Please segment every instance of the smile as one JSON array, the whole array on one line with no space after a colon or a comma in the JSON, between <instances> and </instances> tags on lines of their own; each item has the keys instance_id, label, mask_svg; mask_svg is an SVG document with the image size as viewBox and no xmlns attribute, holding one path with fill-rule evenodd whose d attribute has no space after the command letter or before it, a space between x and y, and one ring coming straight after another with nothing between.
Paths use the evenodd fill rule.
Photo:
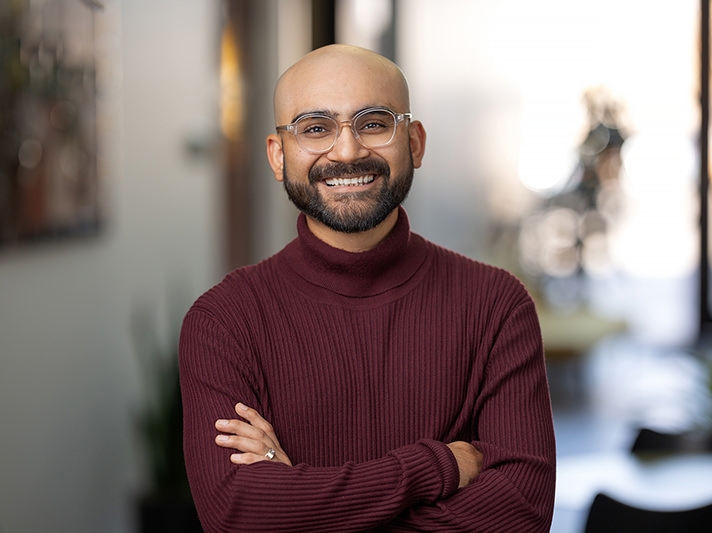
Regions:
<instances>
[{"instance_id":1,"label":"smile","mask_svg":"<svg viewBox=\"0 0 712 533\"><path fill-rule=\"evenodd\" d=\"M359 186L368 184L374 181L375 177L374 175L367 175L365 176L361 176L350 178L330 178L325 180L326 184L331 187L352 186Z\"/></svg>"}]
</instances>

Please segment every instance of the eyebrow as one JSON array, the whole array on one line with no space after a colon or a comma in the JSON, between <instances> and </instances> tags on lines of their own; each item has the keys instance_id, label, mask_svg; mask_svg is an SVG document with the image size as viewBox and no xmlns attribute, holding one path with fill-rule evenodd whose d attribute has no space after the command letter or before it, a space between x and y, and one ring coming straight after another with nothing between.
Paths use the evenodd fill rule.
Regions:
<instances>
[{"instance_id":1,"label":"eyebrow","mask_svg":"<svg viewBox=\"0 0 712 533\"><path fill-rule=\"evenodd\" d=\"M341 114L328 109L314 109L300 113L293 118L291 122L292 124L301 118L308 115L322 115L337 119ZM369 109L387 109L391 110L392 108L386 105L368 105L356 111L350 116L354 116L364 110Z\"/></svg>"},{"instance_id":2,"label":"eyebrow","mask_svg":"<svg viewBox=\"0 0 712 533\"><path fill-rule=\"evenodd\" d=\"M302 117L309 115L325 115L331 117L337 117L339 113L334 113L329 110L325 109L316 109L314 110L310 110L300 113L294 117L291 121L292 124Z\"/></svg>"}]
</instances>

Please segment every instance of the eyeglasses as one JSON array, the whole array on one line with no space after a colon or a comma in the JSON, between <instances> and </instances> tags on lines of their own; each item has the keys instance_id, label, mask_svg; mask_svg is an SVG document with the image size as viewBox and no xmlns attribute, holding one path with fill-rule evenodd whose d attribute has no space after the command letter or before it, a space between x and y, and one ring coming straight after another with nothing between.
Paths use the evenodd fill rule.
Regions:
<instances>
[{"instance_id":1,"label":"eyeglasses","mask_svg":"<svg viewBox=\"0 0 712 533\"><path fill-rule=\"evenodd\" d=\"M356 140L363 146L367 148L379 148L390 144L394 138L399 123L412 117L411 113L397 113L387 108L368 108L357 113L348 121L338 121L332 117L324 114L315 113L303 115L291 124L279 126L275 129L288 131L294 133L301 148L308 152L316 154L326 153L333 148L343 125L349 124Z\"/></svg>"}]
</instances>

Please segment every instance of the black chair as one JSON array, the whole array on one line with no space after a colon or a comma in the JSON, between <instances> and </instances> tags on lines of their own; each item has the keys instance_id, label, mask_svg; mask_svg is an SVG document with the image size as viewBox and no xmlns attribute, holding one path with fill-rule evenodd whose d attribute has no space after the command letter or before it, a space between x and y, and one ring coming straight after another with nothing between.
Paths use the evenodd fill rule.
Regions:
<instances>
[{"instance_id":1,"label":"black chair","mask_svg":"<svg viewBox=\"0 0 712 533\"><path fill-rule=\"evenodd\" d=\"M585 528L586 533L712 533L712 504L702 507L677 511L661 511L638 508L624 503L604 494L597 494L591 506Z\"/></svg>"},{"instance_id":2,"label":"black chair","mask_svg":"<svg viewBox=\"0 0 712 533\"><path fill-rule=\"evenodd\" d=\"M645 428L639 430L631 451L636 454L667 454L690 453L705 453L712 452L712 432L699 430L676 433L665 433Z\"/></svg>"}]
</instances>

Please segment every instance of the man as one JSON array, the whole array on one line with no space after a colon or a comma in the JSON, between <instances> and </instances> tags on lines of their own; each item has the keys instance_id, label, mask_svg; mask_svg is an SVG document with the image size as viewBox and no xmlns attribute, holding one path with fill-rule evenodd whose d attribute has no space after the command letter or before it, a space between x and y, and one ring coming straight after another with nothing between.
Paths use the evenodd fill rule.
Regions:
<instances>
[{"instance_id":1,"label":"man","mask_svg":"<svg viewBox=\"0 0 712 533\"><path fill-rule=\"evenodd\" d=\"M410 119L408 85L397 66L370 50L334 44L307 54L280 78L274 94L276 132L267 138L268 159L276 177L302 212L297 223L299 236L278 254L256 265L237 269L199 299L186 316L181 335L180 359L185 422L184 444L189 479L201 521L206 531L548 531L551 522L555 479L554 437L540 332L533 302L521 284L508 273L447 251L410 232L407 215L401 206L423 157L426 138L422 123Z\"/></svg>"}]
</instances>

